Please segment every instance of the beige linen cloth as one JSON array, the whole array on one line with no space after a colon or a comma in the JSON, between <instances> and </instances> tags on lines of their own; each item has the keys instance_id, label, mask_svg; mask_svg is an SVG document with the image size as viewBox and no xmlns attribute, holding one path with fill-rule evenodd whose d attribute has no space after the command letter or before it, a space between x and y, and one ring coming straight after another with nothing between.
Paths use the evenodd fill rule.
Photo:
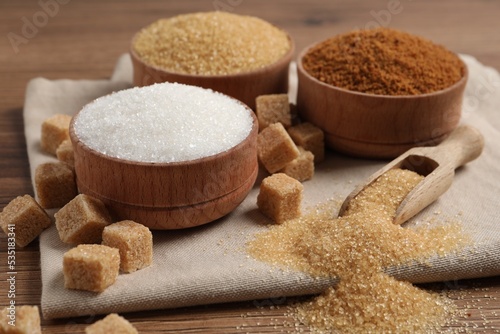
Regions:
<instances>
[{"instance_id":1,"label":"beige linen cloth","mask_svg":"<svg viewBox=\"0 0 500 334\"><path fill-rule=\"evenodd\" d=\"M176 307L317 293L333 283L334 279L314 278L302 273L277 269L252 258L245 253L245 243L257 232L264 230L266 219L257 211L256 202L259 180L244 202L233 212L220 220L200 227L178 231L154 231L154 261L151 267L129 274L120 274L115 284L100 294L65 289L63 285L62 262L63 253L71 248L61 242L54 225L40 236L41 269L43 286L41 305L45 319ZM494 70L484 66L470 56L462 56L471 71L464 104L463 122L478 127L485 136L486 147L481 157L458 170L452 188L408 224L409 228L431 217L444 220L448 217L457 218L463 222L464 229L474 239L474 246L455 256L430 259L429 264L415 264L387 270L397 277L414 282L442 281L500 275L500 75ZM110 80L48 80L41 78L32 79L27 88L24 115L27 146L32 175L37 165L55 159L41 152L39 145L40 127L43 120L55 113L74 114L86 103L98 97L131 86L132 69L128 54L119 59L115 72ZM314 178L304 183L304 209L332 198L341 200L360 182L387 162L347 158L330 152L326 161L318 165ZM297 84L295 74L291 69L291 100Z\"/></svg>"}]
</instances>

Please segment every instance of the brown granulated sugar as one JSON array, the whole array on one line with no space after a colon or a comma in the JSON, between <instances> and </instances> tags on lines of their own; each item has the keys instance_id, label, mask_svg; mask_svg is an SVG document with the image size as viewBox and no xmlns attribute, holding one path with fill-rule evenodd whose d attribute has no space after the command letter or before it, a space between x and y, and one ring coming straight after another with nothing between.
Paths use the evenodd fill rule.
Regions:
<instances>
[{"instance_id":1,"label":"brown granulated sugar","mask_svg":"<svg viewBox=\"0 0 500 334\"><path fill-rule=\"evenodd\" d=\"M302 65L307 72L317 79L327 84L354 91L379 95L414 95L425 94L441 90L451 86L462 78L465 72L465 66L458 56L445 48L426 39L403 32L387 28L379 28L370 30L358 30L333 37L318 44L309 50L302 59Z\"/></svg>"},{"instance_id":2,"label":"brown granulated sugar","mask_svg":"<svg viewBox=\"0 0 500 334\"><path fill-rule=\"evenodd\" d=\"M283 267L303 271L313 275L339 278L339 283L311 301L296 305L293 310L294 317L318 332L338 331L344 333L375 332L432 332L445 324L455 310L453 302L440 295L420 289L407 282L399 281L383 272L385 268L415 261L424 261L434 255L444 256L465 246L469 239L462 234L460 224L451 224L434 228L412 229L393 224L393 217L398 206L407 194L424 178L412 171L397 169L388 171L353 199L345 215L340 218L333 218L333 205L327 203L299 219L291 220L257 235L248 245L248 252L256 258Z\"/></svg>"},{"instance_id":3,"label":"brown granulated sugar","mask_svg":"<svg viewBox=\"0 0 500 334\"><path fill-rule=\"evenodd\" d=\"M167 19L161 19L153 23L139 32L133 44L134 50L145 63L177 73L200 75L225 75L245 72L261 68L276 62L290 50L291 45L286 33L274 26L256 17L244 16L222 12L203 12L181 15Z\"/></svg>"}]
</instances>

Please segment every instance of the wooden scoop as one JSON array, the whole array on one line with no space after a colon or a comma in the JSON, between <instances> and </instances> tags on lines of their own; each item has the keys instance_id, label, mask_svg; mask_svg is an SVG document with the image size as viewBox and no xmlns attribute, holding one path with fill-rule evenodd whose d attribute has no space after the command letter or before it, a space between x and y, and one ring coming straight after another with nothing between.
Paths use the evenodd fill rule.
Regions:
<instances>
[{"instance_id":1,"label":"wooden scoop","mask_svg":"<svg viewBox=\"0 0 500 334\"><path fill-rule=\"evenodd\" d=\"M369 177L366 182L357 186L346 198L339 211L339 216L343 215L352 199L365 188L388 170L397 168L411 170L425 177L406 197L401 203L396 212L394 223L400 225L415 215L434 201L450 187L453 181L455 169L477 158L482 152L484 145L483 135L476 129L469 126L458 126L439 146L429 147L417 147L409 150Z\"/></svg>"}]
</instances>

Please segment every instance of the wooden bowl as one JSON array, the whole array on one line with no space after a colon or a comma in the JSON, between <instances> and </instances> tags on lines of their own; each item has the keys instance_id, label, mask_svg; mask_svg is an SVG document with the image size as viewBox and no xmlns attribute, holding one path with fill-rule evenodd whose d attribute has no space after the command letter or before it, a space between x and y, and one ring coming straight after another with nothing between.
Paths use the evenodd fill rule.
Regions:
<instances>
[{"instance_id":1,"label":"wooden bowl","mask_svg":"<svg viewBox=\"0 0 500 334\"><path fill-rule=\"evenodd\" d=\"M116 220L130 219L143 224L152 229L177 229L191 227L211 222L229 213L241 203L255 183L258 171L256 140L258 131L258 123L253 111L245 106L254 119L250 134L240 143L228 150L215 155L183 162L163 163L149 163L124 160L105 155L88 147L75 133L74 124L78 114L74 117L70 127L70 137L74 147L76 180L79 191L102 200Z\"/></svg>"},{"instance_id":2,"label":"wooden bowl","mask_svg":"<svg viewBox=\"0 0 500 334\"><path fill-rule=\"evenodd\" d=\"M337 151L353 156L371 158L393 158L416 146L436 145L457 127L460 119L463 94L468 76L467 68L464 63L465 74L459 81L446 89L427 94L408 96L398 96L376 95L347 90L323 83L306 72L302 65L302 58L314 45L303 50L299 55L297 64L298 76L297 108L301 117L321 128L325 133L325 141L327 146Z\"/></svg>"},{"instance_id":3,"label":"wooden bowl","mask_svg":"<svg viewBox=\"0 0 500 334\"><path fill-rule=\"evenodd\" d=\"M294 42L288 34L287 35L290 44L290 48L286 54L277 61L262 68L247 72L225 75L195 75L172 72L161 68L144 63L133 49L134 42L137 37L137 33L132 40L130 51L133 67L133 84L140 87L163 82L175 82L207 88L223 93L239 100L255 111L255 100L257 96L268 94L279 94L288 92L289 66L295 50Z\"/></svg>"}]
</instances>

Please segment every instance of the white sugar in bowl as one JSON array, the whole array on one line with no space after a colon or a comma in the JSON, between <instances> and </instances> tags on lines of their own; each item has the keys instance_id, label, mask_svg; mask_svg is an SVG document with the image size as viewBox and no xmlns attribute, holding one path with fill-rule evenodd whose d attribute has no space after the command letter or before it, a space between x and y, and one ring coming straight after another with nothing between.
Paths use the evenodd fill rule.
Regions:
<instances>
[{"instance_id":1,"label":"white sugar in bowl","mask_svg":"<svg viewBox=\"0 0 500 334\"><path fill-rule=\"evenodd\" d=\"M116 219L130 219L154 229L177 229L205 224L226 215L241 203L255 183L258 171L256 144L258 125L253 111L241 102L218 92L198 87L174 83L162 83L145 87L128 89L99 98L85 106L73 119L70 128L70 134L75 154L75 170L79 192L101 199Z\"/></svg>"}]
</instances>

